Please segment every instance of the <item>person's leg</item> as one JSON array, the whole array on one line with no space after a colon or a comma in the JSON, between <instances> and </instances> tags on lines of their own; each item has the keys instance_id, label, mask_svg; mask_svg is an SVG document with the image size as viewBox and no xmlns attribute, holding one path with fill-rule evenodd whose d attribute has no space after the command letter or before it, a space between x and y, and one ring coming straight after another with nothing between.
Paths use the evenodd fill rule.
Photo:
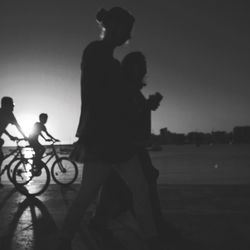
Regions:
<instances>
[{"instance_id":1,"label":"person's leg","mask_svg":"<svg viewBox=\"0 0 250 250\"><path fill-rule=\"evenodd\" d=\"M131 191L128 186L124 181L119 175L118 173L112 173L107 180L103 186L100 198L99 203L96 210L95 216L92 221L93 225L99 228L103 225L105 226L105 222L110 218L114 218L118 215L123 211L129 210L134 211L133 206L133 200ZM158 233L162 233L162 227L164 220L161 209L160 201L158 193L157 184L157 178L159 174L158 170L154 168L150 156L148 152L145 148L140 148L142 149L138 149L138 155L141 166L149 187L149 197L153 215L157 227Z\"/></svg>"},{"instance_id":2,"label":"person's leg","mask_svg":"<svg viewBox=\"0 0 250 250\"><path fill-rule=\"evenodd\" d=\"M115 241L117 244L121 244L120 239L116 237L116 233L117 229L110 227L110 222L113 223L119 219L122 214L129 210L132 211L133 209L133 204L132 193L129 189L127 185L117 172L112 168L108 177L104 183L100 191L97 204L94 215L91 219L88 226L94 235L96 235L99 240L103 244L103 248L108 249L115 249L113 245ZM117 231L120 232L121 228ZM126 234L124 236L126 239ZM116 247L119 249L121 247Z\"/></svg>"},{"instance_id":3,"label":"person's leg","mask_svg":"<svg viewBox=\"0 0 250 250\"><path fill-rule=\"evenodd\" d=\"M65 243L70 242L73 238L76 232L79 228L81 222L81 226L83 224L81 220L86 210L91 202L97 194L100 187L106 179L109 174L110 170L110 165L99 162L86 162L84 165L83 175L81 185L79 191L68 212L65 218L61 231L60 238L62 242L57 249L66 249L64 245Z\"/></svg>"},{"instance_id":4,"label":"person's leg","mask_svg":"<svg viewBox=\"0 0 250 250\"><path fill-rule=\"evenodd\" d=\"M120 175L124 180L133 194L133 202L135 215L144 233L146 238L149 239L158 236L154 219L153 218L150 202L147 182L142 170L141 165L137 156L136 156L128 161L120 164L115 168Z\"/></svg>"},{"instance_id":5,"label":"person's leg","mask_svg":"<svg viewBox=\"0 0 250 250\"><path fill-rule=\"evenodd\" d=\"M36 162L39 156L39 143L33 140L30 140L29 143L32 148L33 148L35 155L34 159Z\"/></svg>"},{"instance_id":6,"label":"person's leg","mask_svg":"<svg viewBox=\"0 0 250 250\"><path fill-rule=\"evenodd\" d=\"M37 154L36 152L37 158L37 163L38 169L41 169L45 166L47 165L42 161L42 158L45 151L45 147L39 143L38 142L37 149Z\"/></svg>"},{"instance_id":7,"label":"person's leg","mask_svg":"<svg viewBox=\"0 0 250 250\"><path fill-rule=\"evenodd\" d=\"M45 151L45 147L43 145L39 144L39 155L40 159L41 159Z\"/></svg>"},{"instance_id":8,"label":"person's leg","mask_svg":"<svg viewBox=\"0 0 250 250\"><path fill-rule=\"evenodd\" d=\"M149 187L149 195L152 208L153 216L156 222L156 225L159 233L161 231L161 227L164 220L161 209L160 199L159 198L157 186L158 171L154 167L151 160L150 156L146 148L141 148L138 152L139 159L142 165L142 169L147 180Z\"/></svg>"},{"instance_id":9,"label":"person's leg","mask_svg":"<svg viewBox=\"0 0 250 250\"><path fill-rule=\"evenodd\" d=\"M42 145L37 141L30 141L30 144L34 150L35 154L35 156L34 160L35 166L34 170L37 175L40 175L41 174L41 170L46 164L41 160L43 155L45 151L45 147Z\"/></svg>"},{"instance_id":10,"label":"person's leg","mask_svg":"<svg viewBox=\"0 0 250 250\"><path fill-rule=\"evenodd\" d=\"M35 152L36 159L38 162L42 160L41 159L45 151L45 147L38 142L36 141L32 143L32 146Z\"/></svg>"},{"instance_id":11,"label":"person's leg","mask_svg":"<svg viewBox=\"0 0 250 250\"><path fill-rule=\"evenodd\" d=\"M133 202L132 193L128 187L128 186L117 172L113 168L111 173L103 185L100 194L97 207L95 212L94 221L100 224L106 224L106 221L113 219L117 217L122 213L129 210L133 211L132 210L133 206Z\"/></svg>"},{"instance_id":12,"label":"person's leg","mask_svg":"<svg viewBox=\"0 0 250 250\"><path fill-rule=\"evenodd\" d=\"M2 150L2 146L0 146L0 173L1 171L2 164L4 157ZM3 186L3 184L1 182L1 174L0 177L0 188L4 187Z\"/></svg>"}]
</instances>

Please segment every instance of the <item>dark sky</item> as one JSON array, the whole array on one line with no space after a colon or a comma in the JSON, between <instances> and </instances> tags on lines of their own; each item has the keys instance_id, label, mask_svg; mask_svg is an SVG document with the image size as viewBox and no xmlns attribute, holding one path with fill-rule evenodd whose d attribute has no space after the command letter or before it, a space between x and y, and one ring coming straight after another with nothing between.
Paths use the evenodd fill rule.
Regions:
<instances>
[{"instance_id":1,"label":"dark sky","mask_svg":"<svg viewBox=\"0 0 250 250\"><path fill-rule=\"evenodd\" d=\"M164 95L164 99L160 108L153 115L153 131L158 133L159 128L166 127L172 132L185 133L192 131L199 131L210 132L214 130L222 130L231 131L235 125L250 125L249 107L250 103L250 84L249 58L250 54L249 9L246 1L210 1L165 0L143 1L136 0L118 1L85 0L79 1L55 1L33 0L13 1L1 1L0 8L0 90L1 96L8 95L12 96L16 102L15 112L17 117L24 126L35 121L39 113L44 112L48 113L49 117L47 126L50 131L65 142L73 142L80 110L80 63L82 51L90 41L98 39L99 29L95 21L95 15L98 9L119 6L126 8L134 14L136 21L131 41L129 45L117 49L116 56L120 59L129 51L140 50L145 53L148 63L147 86L143 92L147 95L158 91Z\"/></svg>"}]
</instances>

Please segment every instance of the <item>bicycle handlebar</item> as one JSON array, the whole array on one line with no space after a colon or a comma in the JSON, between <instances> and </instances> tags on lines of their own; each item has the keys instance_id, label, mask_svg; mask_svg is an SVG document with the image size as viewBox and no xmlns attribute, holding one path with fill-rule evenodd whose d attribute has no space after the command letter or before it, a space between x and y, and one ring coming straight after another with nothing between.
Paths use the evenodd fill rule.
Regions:
<instances>
[{"instance_id":1,"label":"bicycle handlebar","mask_svg":"<svg viewBox=\"0 0 250 250\"><path fill-rule=\"evenodd\" d=\"M47 142L51 142L50 145L54 145L56 142L60 142L60 140L56 140L58 139L54 140L50 140Z\"/></svg>"},{"instance_id":2,"label":"bicycle handlebar","mask_svg":"<svg viewBox=\"0 0 250 250\"><path fill-rule=\"evenodd\" d=\"M18 138L15 140L17 144L18 143L21 141L29 141L27 139L23 138Z\"/></svg>"},{"instance_id":3,"label":"bicycle handlebar","mask_svg":"<svg viewBox=\"0 0 250 250\"><path fill-rule=\"evenodd\" d=\"M29 140L25 138L17 138L15 141L18 147L26 147L28 145L24 146L21 146L20 143L21 142L27 142L29 146ZM56 142L60 142L60 140L56 140L58 139L54 140L49 140L50 143L51 141L50 146L53 146Z\"/></svg>"},{"instance_id":4,"label":"bicycle handlebar","mask_svg":"<svg viewBox=\"0 0 250 250\"><path fill-rule=\"evenodd\" d=\"M18 147L26 147L21 145L20 146L20 142L27 142L29 145L28 139L24 138L17 138L15 141Z\"/></svg>"}]
</instances>

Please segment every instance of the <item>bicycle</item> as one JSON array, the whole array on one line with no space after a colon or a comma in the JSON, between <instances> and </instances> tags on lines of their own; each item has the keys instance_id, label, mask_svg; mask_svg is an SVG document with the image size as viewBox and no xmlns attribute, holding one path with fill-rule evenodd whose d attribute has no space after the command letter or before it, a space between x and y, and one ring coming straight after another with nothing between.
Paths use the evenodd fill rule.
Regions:
<instances>
[{"instance_id":1,"label":"bicycle","mask_svg":"<svg viewBox=\"0 0 250 250\"><path fill-rule=\"evenodd\" d=\"M19 163L16 165L13 174L13 180L15 185L18 190L25 195L32 196L42 194L46 190L49 185L50 181L50 172L47 165L53 157L55 159L52 164L51 171L51 175L53 180L58 184L63 186L67 186L73 183L76 179L78 175L78 168L75 162L71 161L68 157L59 157L54 144L58 141L52 141L52 143L48 146L52 148L52 151L43 155L42 159L49 157L46 161L39 160L39 164L35 157L26 165Z\"/></svg>"},{"instance_id":2,"label":"bicycle","mask_svg":"<svg viewBox=\"0 0 250 250\"><path fill-rule=\"evenodd\" d=\"M27 156L25 156L25 152L24 149L31 149L30 146L26 145L27 146L21 146L19 142L26 141L25 139L18 139L14 142L16 142L16 149L12 150L11 151L11 152L4 156L3 161L13 156L13 157L9 162L8 164L4 165L1 171L0 172L0 176L2 176L7 170L7 176L10 182L14 184L13 181L13 172L16 165L20 162L21 163L19 164L24 163L28 160ZM32 154L32 151L29 152Z\"/></svg>"},{"instance_id":3,"label":"bicycle","mask_svg":"<svg viewBox=\"0 0 250 250\"><path fill-rule=\"evenodd\" d=\"M52 148L52 151L46 154L43 158L50 156L45 163L46 164L54 157L56 158L55 159L52 165L51 170L51 174L54 181L58 184L65 186L67 186L73 183L76 179L78 175L78 169L77 164L68 157L60 157L57 152L54 144L58 141L52 141L52 143L48 146Z\"/></svg>"}]
</instances>

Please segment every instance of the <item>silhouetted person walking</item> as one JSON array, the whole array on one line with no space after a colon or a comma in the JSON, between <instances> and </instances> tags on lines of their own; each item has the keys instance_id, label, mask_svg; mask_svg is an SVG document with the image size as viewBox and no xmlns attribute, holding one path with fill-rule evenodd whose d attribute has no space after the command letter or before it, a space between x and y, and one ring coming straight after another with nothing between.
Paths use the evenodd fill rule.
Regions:
<instances>
[{"instance_id":1,"label":"silhouetted person walking","mask_svg":"<svg viewBox=\"0 0 250 250\"><path fill-rule=\"evenodd\" d=\"M120 7L115 7L107 11L103 9L97 13L96 17L103 30L103 36L102 40L93 42L88 45L83 54L81 68L82 72L81 83L82 106L80 120L77 135L79 139L75 149L72 154L72 157L83 159L84 165L83 177L80 189L78 194L66 216L62 230L60 243L57 249L64 250L71 249L71 241L75 233L79 226L80 220L83 216L86 209L97 194L98 190L108 177L112 169L118 172L120 176L124 179L133 194L133 200L134 210L147 242L153 247L158 235L153 218L148 195L148 187L131 139L128 121L130 104L129 93L125 84L120 63L113 56L114 49L129 40L134 21L134 17L130 13ZM97 248L94 243L92 247Z\"/></svg>"},{"instance_id":2,"label":"silhouetted person walking","mask_svg":"<svg viewBox=\"0 0 250 250\"><path fill-rule=\"evenodd\" d=\"M151 111L155 111L159 107L162 96L158 92L152 95L147 98L142 94L142 88L146 86L145 79L147 72L147 65L145 56L141 52L137 51L136 52L132 52L125 56L122 62L122 67L127 81L131 89L132 95L133 111L131 117L131 133L133 137L136 147L138 156L140 160L144 174L148 182L149 186L149 191L151 204L158 231L161 232L163 218L160 206L160 201L158 196L157 187L157 179L159 175L159 171L153 166L147 147L150 145L151 129Z\"/></svg>"},{"instance_id":3,"label":"silhouetted person walking","mask_svg":"<svg viewBox=\"0 0 250 250\"><path fill-rule=\"evenodd\" d=\"M4 144L4 140L1 137L4 133L5 134L13 141L19 139L16 137L11 135L6 129L9 124L11 124L15 125L24 138L26 138L26 136L22 130L21 126L20 126L15 117L13 113L14 107L14 103L12 98L6 96L1 99L0 117L0 170L1 172L1 167L4 156L2 150L2 145ZM0 178L0 188L3 187L3 186ZM1 179L1 175L0 177Z\"/></svg>"},{"instance_id":4,"label":"silhouetted person walking","mask_svg":"<svg viewBox=\"0 0 250 250\"><path fill-rule=\"evenodd\" d=\"M156 110L159 106L162 96L159 94L151 95L147 100L141 91L144 86L146 85L144 81L147 71L146 60L144 56L141 52L131 52L123 59L122 64L123 72L131 92L130 97L133 106L130 119L131 128L131 132L138 157L142 166L143 172L148 182L149 188L150 199L154 217L159 234L163 234L163 223L164 221L161 210L160 202L157 189L157 179L159 172L153 165L149 154L147 148L150 142L151 128L151 111ZM123 181L115 171L109 177L103 186L100 198L100 202L97 208L95 216L91 222L90 226L104 237L108 234L112 233L107 229L112 221L117 219L122 216L123 220L129 219L126 215L126 211L131 211L133 215L133 203L132 194L124 181Z\"/></svg>"}]
</instances>

